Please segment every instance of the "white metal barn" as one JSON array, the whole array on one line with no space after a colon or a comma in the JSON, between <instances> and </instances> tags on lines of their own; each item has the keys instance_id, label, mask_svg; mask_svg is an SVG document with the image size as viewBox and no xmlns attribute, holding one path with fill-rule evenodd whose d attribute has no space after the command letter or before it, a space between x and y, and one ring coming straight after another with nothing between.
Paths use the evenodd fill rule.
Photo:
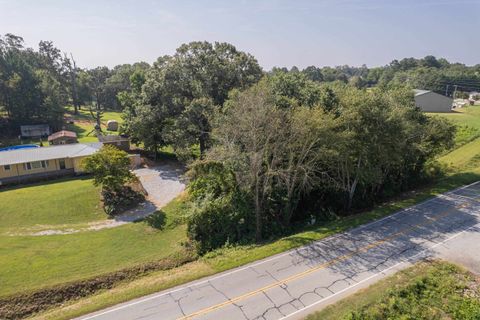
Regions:
<instances>
[{"instance_id":1,"label":"white metal barn","mask_svg":"<svg viewBox=\"0 0 480 320\"><path fill-rule=\"evenodd\" d=\"M414 97L416 106L424 112L452 112L453 99L449 97L428 90L424 90L414 89Z\"/></svg>"}]
</instances>

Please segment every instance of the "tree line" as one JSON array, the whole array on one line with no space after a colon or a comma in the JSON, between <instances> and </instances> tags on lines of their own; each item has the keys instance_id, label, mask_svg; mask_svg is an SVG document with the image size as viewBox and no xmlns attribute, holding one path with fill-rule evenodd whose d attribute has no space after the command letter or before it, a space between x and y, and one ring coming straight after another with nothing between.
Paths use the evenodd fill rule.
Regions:
<instances>
[{"instance_id":1,"label":"tree line","mask_svg":"<svg viewBox=\"0 0 480 320\"><path fill-rule=\"evenodd\" d=\"M144 62L129 64L119 65L111 69L107 67L98 67L91 69L84 69L80 68L72 55L66 53L55 47L51 41L39 41L38 50L26 47L23 38L12 34L6 34L0 37L0 126L2 135L7 135L18 132L18 125L45 123L58 130L62 127L66 105L72 105L75 113L82 107L92 110L93 119L98 120L106 109L121 111L120 101L117 96L120 92L131 90L130 76L138 70L147 70L150 66Z\"/></svg>"}]
</instances>

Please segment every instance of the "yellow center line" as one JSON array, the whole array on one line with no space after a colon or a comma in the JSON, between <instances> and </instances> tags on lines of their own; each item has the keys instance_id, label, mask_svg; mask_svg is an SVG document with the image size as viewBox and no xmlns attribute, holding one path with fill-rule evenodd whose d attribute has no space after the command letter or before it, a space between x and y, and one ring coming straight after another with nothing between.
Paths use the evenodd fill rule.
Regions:
<instances>
[{"instance_id":1,"label":"yellow center line","mask_svg":"<svg viewBox=\"0 0 480 320\"><path fill-rule=\"evenodd\" d=\"M323 263L314 268L304 271L255 290L218 304L203 309L186 316L177 319L180 320L186 320L212 311L237 302L240 301L278 286L306 276L319 270L324 269L337 263L348 259L360 253L362 253L379 246L384 243L399 237L417 228L434 223L436 221L452 213L452 211L444 211L437 216L432 218L427 222L403 229L400 231L388 237L378 240L355 251L338 257ZM454 207L458 209L468 205L464 204Z\"/></svg>"}]
</instances>

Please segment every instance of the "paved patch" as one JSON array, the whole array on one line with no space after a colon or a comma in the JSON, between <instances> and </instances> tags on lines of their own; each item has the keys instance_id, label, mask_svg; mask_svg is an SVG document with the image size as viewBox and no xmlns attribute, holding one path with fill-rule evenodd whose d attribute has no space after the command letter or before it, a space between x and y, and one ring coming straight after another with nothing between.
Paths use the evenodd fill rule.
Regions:
<instances>
[{"instance_id":1,"label":"paved patch","mask_svg":"<svg viewBox=\"0 0 480 320\"><path fill-rule=\"evenodd\" d=\"M408 265L429 256L437 256L453 260L480 271L479 243L480 237L480 182L444 194L376 221L354 229L231 271L135 300L86 316L80 319L215 319L297 319L318 308Z\"/></svg>"}]
</instances>

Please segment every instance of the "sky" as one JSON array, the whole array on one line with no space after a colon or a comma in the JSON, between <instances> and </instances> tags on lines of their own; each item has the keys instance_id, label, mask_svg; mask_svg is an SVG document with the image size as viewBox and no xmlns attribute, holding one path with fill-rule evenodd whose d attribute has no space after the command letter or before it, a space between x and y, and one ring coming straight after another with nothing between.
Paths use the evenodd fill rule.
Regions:
<instances>
[{"instance_id":1,"label":"sky","mask_svg":"<svg viewBox=\"0 0 480 320\"><path fill-rule=\"evenodd\" d=\"M0 34L12 33L23 37L27 46L37 48L39 40L50 40L62 51L73 54L79 66L88 68L103 65L110 67L120 64L142 61L151 63L160 56L173 54L181 44L193 41L228 42L256 57L262 67L267 70L275 66L291 67L351 65L358 66L365 64L370 67L384 65L395 59L407 57L423 57L430 54L456 62L472 65L480 63L480 0L222 0L174 0L170 1L136 0L0 0Z\"/></svg>"}]
</instances>

